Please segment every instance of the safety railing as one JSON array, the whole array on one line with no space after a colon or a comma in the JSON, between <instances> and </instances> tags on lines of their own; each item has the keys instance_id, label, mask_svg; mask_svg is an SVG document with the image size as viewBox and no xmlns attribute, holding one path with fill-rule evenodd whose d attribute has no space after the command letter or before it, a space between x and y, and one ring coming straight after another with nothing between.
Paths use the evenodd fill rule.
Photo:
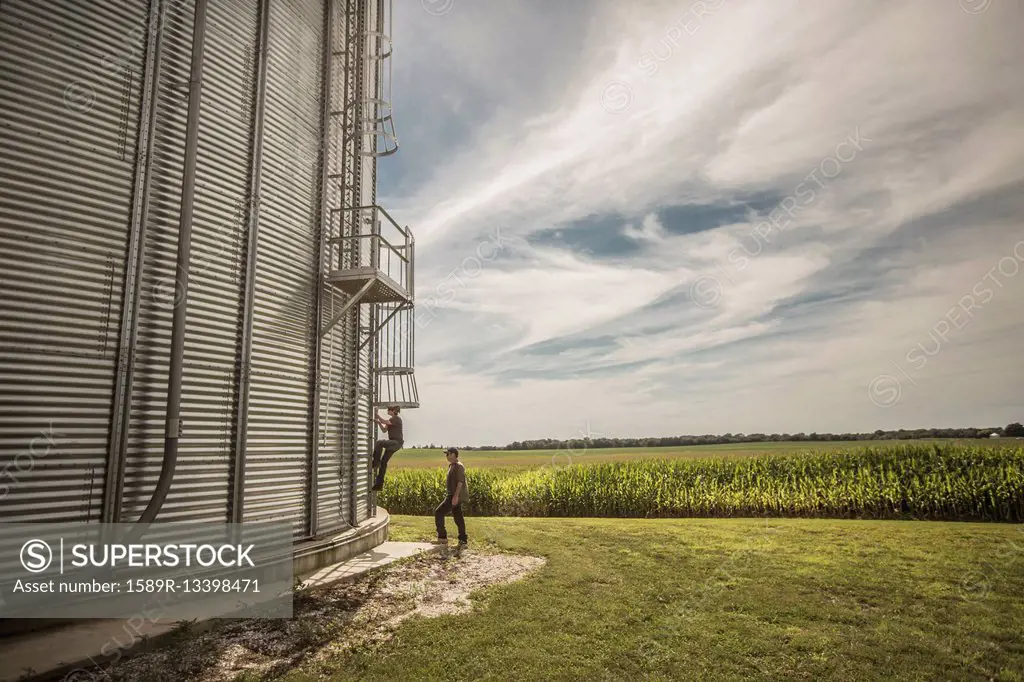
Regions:
<instances>
[{"instance_id":1,"label":"safety railing","mask_svg":"<svg viewBox=\"0 0 1024 682\"><path fill-rule=\"evenodd\" d=\"M410 229L399 225L388 212L378 205L371 205L337 209L340 216L339 228L340 235L328 240L329 262L339 271L370 267L382 273L399 285L411 298L414 290L415 252L415 241Z\"/></svg>"}]
</instances>

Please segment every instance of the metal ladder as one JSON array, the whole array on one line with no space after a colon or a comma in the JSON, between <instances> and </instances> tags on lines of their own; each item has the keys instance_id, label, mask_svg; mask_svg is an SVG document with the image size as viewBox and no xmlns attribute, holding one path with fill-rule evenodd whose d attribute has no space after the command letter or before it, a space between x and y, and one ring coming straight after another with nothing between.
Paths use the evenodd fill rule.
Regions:
<instances>
[{"instance_id":1,"label":"metal ladder","mask_svg":"<svg viewBox=\"0 0 1024 682\"><path fill-rule=\"evenodd\" d=\"M415 245L410 228L399 226L376 201L376 159L394 154L398 148L391 108L391 66L392 44L389 32L393 0L336 0L331 3L332 24L325 89L329 94L326 112L324 219L320 248L318 330L321 342L338 331L351 342L353 332L358 349L347 374L355 378L354 390L345 391L344 421L343 449L350 454L351 522L355 526L360 457L368 456L374 440L373 410L394 397L381 392L379 338L393 338L393 327L413 310ZM403 407L419 406L410 364L406 382L411 382L414 401L403 401ZM360 415L365 404L368 430L361 438ZM376 495L370 490L368 504L371 517L376 515ZM369 355L368 377L359 356ZM407 338L410 361L413 338Z\"/></svg>"}]
</instances>

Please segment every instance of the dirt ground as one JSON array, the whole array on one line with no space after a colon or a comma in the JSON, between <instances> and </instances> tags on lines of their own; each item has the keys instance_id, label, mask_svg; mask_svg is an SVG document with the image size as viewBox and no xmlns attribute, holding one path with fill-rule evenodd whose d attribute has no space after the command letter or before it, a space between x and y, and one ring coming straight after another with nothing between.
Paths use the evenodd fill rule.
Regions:
<instances>
[{"instance_id":1,"label":"dirt ground","mask_svg":"<svg viewBox=\"0 0 1024 682\"><path fill-rule=\"evenodd\" d=\"M273 680L300 666L305 674L329 677L330 661L354 650L378 647L386 643L401 622L413 616L432 617L468 612L472 607L469 595L487 586L517 581L544 566L544 558L467 551L458 556L429 552L372 572L354 581L296 594L292 620L224 621L205 633L189 633L187 626L180 629L173 644L128 658L101 669L74 672L64 682L142 682L229 682L237 680Z\"/></svg>"}]
</instances>

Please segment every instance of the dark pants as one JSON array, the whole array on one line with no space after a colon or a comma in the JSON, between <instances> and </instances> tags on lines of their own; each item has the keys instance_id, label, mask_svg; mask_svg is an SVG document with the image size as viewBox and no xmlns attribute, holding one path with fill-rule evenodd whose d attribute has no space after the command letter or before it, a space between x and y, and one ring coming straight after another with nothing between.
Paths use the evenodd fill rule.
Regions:
<instances>
[{"instance_id":1,"label":"dark pants","mask_svg":"<svg viewBox=\"0 0 1024 682\"><path fill-rule=\"evenodd\" d=\"M374 487L382 487L389 459L402 447L403 443L399 441L384 439L377 441L373 453L373 467L376 471L376 477Z\"/></svg>"},{"instance_id":2,"label":"dark pants","mask_svg":"<svg viewBox=\"0 0 1024 682\"><path fill-rule=\"evenodd\" d=\"M459 542L467 542L467 537L461 501L459 505L452 506L452 497L449 495L435 510L435 517L437 537L442 540L447 539L447 533L445 525L445 514L451 512L459 532L458 538Z\"/></svg>"}]
</instances>

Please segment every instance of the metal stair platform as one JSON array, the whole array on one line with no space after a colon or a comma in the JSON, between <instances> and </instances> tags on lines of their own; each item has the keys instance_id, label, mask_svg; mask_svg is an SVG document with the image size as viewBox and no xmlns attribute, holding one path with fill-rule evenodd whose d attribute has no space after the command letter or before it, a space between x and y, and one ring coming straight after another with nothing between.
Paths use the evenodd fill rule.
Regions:
<instances>
[{"instance_id":1,"label":"metal stair platform","mask_svg":"<svg viewBox=\"0 0 1024 682\"><path fill-rule=\"evenodd\" d=\"M341 270L336 270L328 273L325 277L325 282L351 296L356 296L360 291L365 290L358 300L362 303L398 303L409 302L413 299L411 293L395 280L384 272L372 266L364 266Z\"/></svg>"}]
</instances>

